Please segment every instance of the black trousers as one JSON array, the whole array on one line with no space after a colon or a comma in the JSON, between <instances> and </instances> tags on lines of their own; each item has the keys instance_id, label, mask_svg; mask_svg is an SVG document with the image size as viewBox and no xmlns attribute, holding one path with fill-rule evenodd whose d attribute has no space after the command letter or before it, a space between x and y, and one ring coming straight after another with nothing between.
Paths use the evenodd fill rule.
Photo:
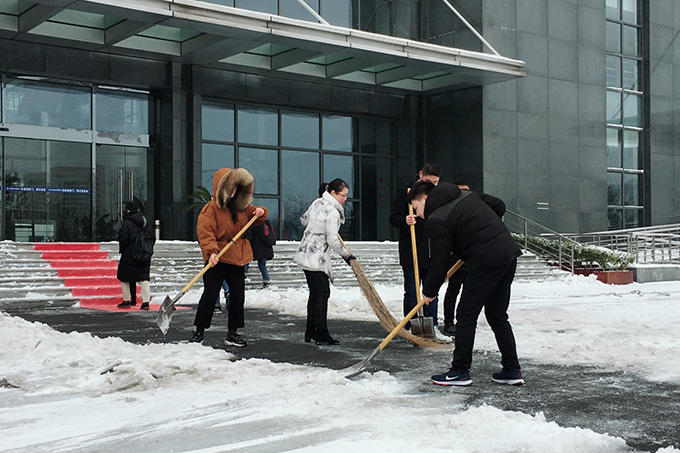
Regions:
<instances>
[{"instance_id":1,"label":"black trousers","mask_svg":"<svg viewBox=\"0 0 680 453\"><path fill-rule=\"evenodd\" d=\"M309 294L307 313L307 322L306 326L308 331L324 332L328 332L327 321L327 316L328 302L330 295L330 288L329 277L324 272L318 271L312 271L304 270L310 293Z\"/></svg>"},{"instance_id":2,"label":"black trousers","mask_svg":"<svg viewBox=\"0 0 680 453\"><path fill-rule=\"evenodd\" d=\"M222 287L222 281L225 279L229 287L230 294L230 298L228 318L228 331L234 331L245 326L244 319L245 281L244 267L220 262L212 267L203 275L204 287L203 293L199 301L198 307L195 318L194 325L200 328L210 328L216 300Z\"/></svg>"},{"instance_id":3,"label":"black trousers","mask_svg":"<svg viewBox=\"0 0 680 453\"><path fill-rule=\"evenodd\" d=\"M477 269L471 268L466 276L461 297L458 304L455 343L452 366L455 371L462 372L468 371L471 366L476 326L480 311L484 308L486 318L495 336L498 347L502 356L501 361L503 368L507 370L520 368L517 355L515 338L509 321L507 312L510 298L510 289L516 270L518 260L514 259L507 264L498 267Z\"/></svg>"},{"instance_id":4,"label":"black trousers","mask_svg":"<svg viewBox=\"0 0 680 453\"><path fill-rule=\"evenodd\" d=\"M456 302L461 288L468 270L468 266L464 264L452 276L449 280L444 299L444 323L445 325L454 323L454 318Z\"/></svg>"}]
</instances>

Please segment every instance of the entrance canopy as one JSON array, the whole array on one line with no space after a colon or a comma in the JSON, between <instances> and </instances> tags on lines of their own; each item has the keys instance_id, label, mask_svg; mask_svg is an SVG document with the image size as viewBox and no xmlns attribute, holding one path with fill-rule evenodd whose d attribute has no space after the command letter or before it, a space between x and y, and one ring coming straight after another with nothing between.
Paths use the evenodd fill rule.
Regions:
<instances>
[{"instance_id":1,"label":"entrance canopy","mask_svg":"<svg viewBox=\"0 0 680 453\"><path fill-rule=\"evenodd\" d=\"M523 76L524 62L486 53L469 51L325 24L315 23L193 0L45 0L34 2L19 0L4 0L0 6L0 38L65 46L97 52L131 55L146 58L171 60L208 67L322 83L414 92L431 92L491 84Z\"/></svg>"}]
</instances>

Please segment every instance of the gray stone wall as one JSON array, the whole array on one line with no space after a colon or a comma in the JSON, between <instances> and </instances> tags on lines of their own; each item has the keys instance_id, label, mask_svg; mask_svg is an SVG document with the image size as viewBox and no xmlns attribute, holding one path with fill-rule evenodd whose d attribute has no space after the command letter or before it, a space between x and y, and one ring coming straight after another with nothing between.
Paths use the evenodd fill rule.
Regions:
<instances>
[{"instance_id":1,"label":"gray stone wall","mask_svg":"<svg viewBox=\"0 0 680 453\"><path fill-rule=\"evenodd\" d=\"M650 125L650 169L649 174L651 190L651 211L652 224L680 223L680 3L676 0L656 0L649 3L650 26L649 41L649 56L650 98L649 103Z\"/></svg>"},{"instance_id":2,"label":"gray stone wall","mask_svg":"<svg viewBox=\"0 0 680 453\"><path fill-rule=\"evenodd\" d=\"M560 232L581 232L605 229L607 224L606 209L606 146L605 21L604 0L504 0L484 3L483 20L483 35L501 55L526 61L526 77L518 80L484 87L483 112L483 161L484 191L502 197L510 209ZM538 203L549 203L549 210L538 209Z\"/></svg>"}]
</instances>

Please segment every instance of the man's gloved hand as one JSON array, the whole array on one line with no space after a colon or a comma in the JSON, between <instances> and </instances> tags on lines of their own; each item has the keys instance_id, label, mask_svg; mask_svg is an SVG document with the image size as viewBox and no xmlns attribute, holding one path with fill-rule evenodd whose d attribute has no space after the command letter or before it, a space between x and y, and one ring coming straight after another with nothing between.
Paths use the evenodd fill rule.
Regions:
<instances>
[{"instance_id":1,"label":"man's gloved hand","mask_svg":"<svg viewBox=\"0 0 680 453\"><path fill-rule=\"evenodd\" d=\"M351 266L351 260L356 260L356 257L353 255L349 255L348 257L344 258L343 258L347 264Z\"/></svg>"}]
</instances>

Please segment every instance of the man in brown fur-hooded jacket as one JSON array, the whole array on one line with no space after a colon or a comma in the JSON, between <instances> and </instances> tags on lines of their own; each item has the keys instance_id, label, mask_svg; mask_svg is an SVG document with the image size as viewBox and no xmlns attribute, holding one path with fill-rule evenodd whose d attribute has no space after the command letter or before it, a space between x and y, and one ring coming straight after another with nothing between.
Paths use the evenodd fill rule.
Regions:
<instances>
[{"instance_id":1,"label":"man in brown fur-hooded jacket","mask_svg":"<svg viewBox=\"0 0 680 453\"><path fill-rule=\"evenodd\" d=\"M213 197L209 203L205 205L198 217L197 226L197 234L204 261L213 265L203 276L204 282L204 290L199 302L194 324L197 328L190 342L202 342L205 328L210 328L215 301L218 297L224 279L230 287L230 297L228 321L228 333L224 344L232 346L246 346L246 341L237 332L238 328L244 327L244 307L245 291L244 266L254 259L249 241L242 235L218 260L217 255L248 222L255 214L259 217L253 225L261 225L269 214L266 208L253 206L254 178L245 168L228 169L224 168L216 171L213 178Z\"/></svg>"}]
</instances>

